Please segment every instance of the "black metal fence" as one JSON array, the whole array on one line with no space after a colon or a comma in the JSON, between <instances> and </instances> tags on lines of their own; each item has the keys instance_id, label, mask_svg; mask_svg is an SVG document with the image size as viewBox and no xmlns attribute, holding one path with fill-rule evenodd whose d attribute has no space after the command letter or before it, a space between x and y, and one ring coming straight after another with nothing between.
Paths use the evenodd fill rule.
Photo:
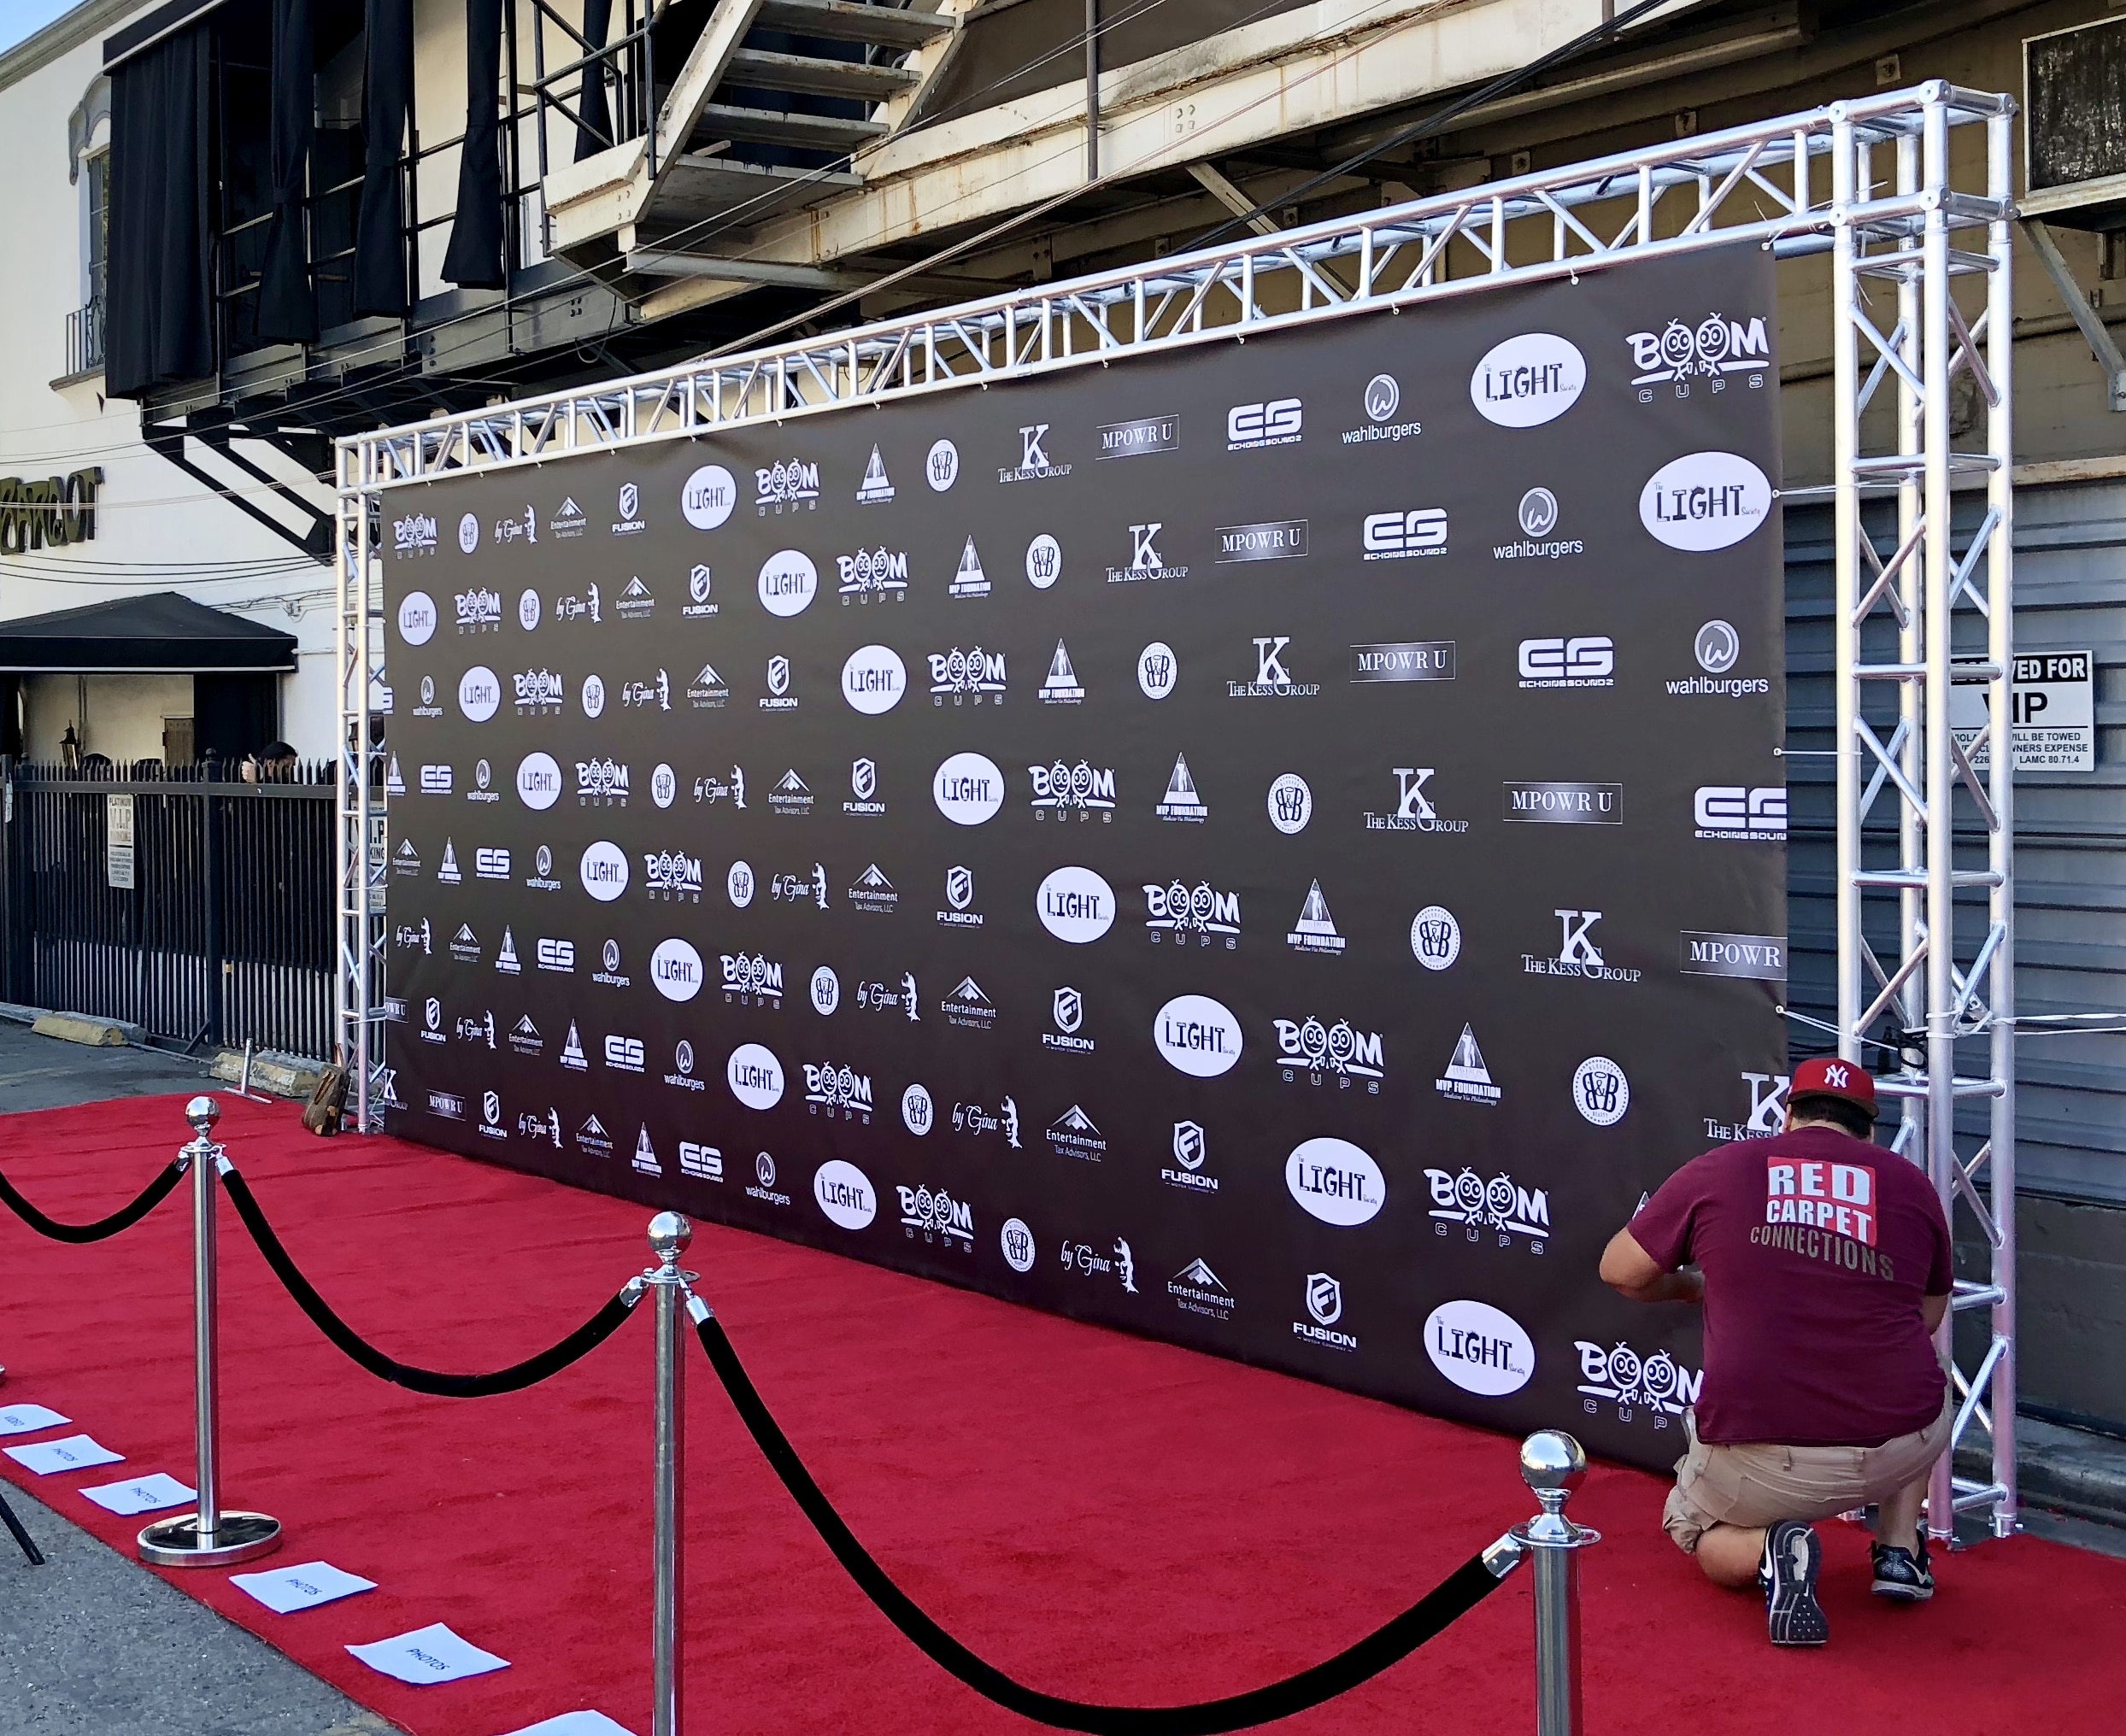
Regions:
<instances>
[{"instance_id":1,"label":"black metal fence","mask_svg":"<svg viewBox=\"0 0 2126 1736\"><path fill-rule=\"evenodd\" d=\"M300 766L257 783L230 781L224 767L174 768L168 775L114 777L0 760L0 897L5 898L0 1000L126 1021L192 1045L244 1042L320 1059L329 1053L334 994L335 795L329 767ZM126 806L131 809L130 876L124 842Z\"/></svg>"}]
</instances>

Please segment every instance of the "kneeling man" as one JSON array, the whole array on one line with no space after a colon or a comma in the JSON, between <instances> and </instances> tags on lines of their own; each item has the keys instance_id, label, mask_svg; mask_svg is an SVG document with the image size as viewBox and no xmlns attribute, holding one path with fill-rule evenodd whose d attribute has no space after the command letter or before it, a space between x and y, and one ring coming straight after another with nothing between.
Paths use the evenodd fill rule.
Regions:
<instances>
[{"instance_id":1,"label":"kneeling man","mask_svg":"<svg viewBox=\"0 0 2126 1736\"><path fill-rule=\"evenodd\" d=\"M1822 1551L1810 1522L1876 1502L1873 1593L1914 1604L1932 1597L1933 1581L1920 1515L1930 1469L1948 1443L1951 1417L1946 1380L1932 1340L1953 1289L1950 1236L1936 1193L1918 1165L1873 1143L1875 1082L1860 1065L1829 1057L1804 1062L1793 1074L1783 1134L1724 1144L1678 1169L1607 1246L1600 1267L1603 1281L1635 1300L1702 1302L1705 1375L1663 1520L1665 1530L1718 1585L1764 1589L1773 1645L1821 1645L1828 1628L1815 1592Z\"/></svg>"}]
</instances>

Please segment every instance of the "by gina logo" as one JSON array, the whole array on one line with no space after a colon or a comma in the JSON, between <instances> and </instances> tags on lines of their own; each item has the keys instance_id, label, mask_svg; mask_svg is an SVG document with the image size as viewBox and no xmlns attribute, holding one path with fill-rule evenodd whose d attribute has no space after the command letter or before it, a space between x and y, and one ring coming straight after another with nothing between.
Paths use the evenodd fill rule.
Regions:
<instances>
[{"instance_id":1,"label":"by gina logo","mask_svg":"<svg viewBox=\"0 0 2126 1736\"><path fill-rule=\"evenodd\" d=\"M1643 487L1639 505L1642 525L1656 540L1671 548L1687 552L1714 552L1747 540L1768 518L1774 495L1769 479L1756 464L1737 454L1710 449L1678 457L1656 471Z\"/></svg>"},{"instance_id":2,"label":"by gina logo","mask_svg":"<svg viewBox=\"0 0 2126 1736\"><path fill-rule=\"evenodd\" d=\"M1478 413L1497 426L1518 429L1544 425L1565 414L1577 402L1588 382L1584 355L1570 341L1551 333L1530 332L1511 337L1493 347L1478 362L1470 381L1470 398Z\"/></svg>"},{"instance_id":3,"label":"by gina logo","mask_svg":"<svg viewBox=\"0 0 2126 1736\"><path fill-rule=\"evenodd\" d=\"M698 466L688 478L682 490L682 512L688 524L699 531L719 528L730 519L737 501L737 483L731 471L718 463Z\"/></svg>"}]
</instances>

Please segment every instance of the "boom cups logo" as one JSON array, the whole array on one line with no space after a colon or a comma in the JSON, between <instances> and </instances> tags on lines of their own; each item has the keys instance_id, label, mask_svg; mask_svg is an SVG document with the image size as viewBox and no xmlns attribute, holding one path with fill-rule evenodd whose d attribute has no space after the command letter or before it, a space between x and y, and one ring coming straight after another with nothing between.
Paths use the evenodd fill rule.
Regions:
<instances>
[{"instance_id":1,"label":"boom cups logo","mask_svg":"<svg viewBox=\"0 0 2126 1736\"><path fill-rule=\"evenodd\" d=\"M1730 377L1742 376L1751 389L1760 389L1771 366L1771 350L1765 320L1753 315L1745 322L1731 320L1714 312L1694 326L1672 318L1659 331L1641 331L1628 336L1634 367L1640 371L1633 381L1639 402L1652 402L1656 384L1671 384L1677 398L1688 397L1692 381L1703 381L1715 392L1722 390Z\"/></svg>"},{"instance_id":2,"label":"boom cups logo","mask_svg":"<svg viewBox=\"0 0 2126 1736\"><path fill-rule=\"evenodd\" d=\"M1508 1174L1498 1174L1486 1181L1468 1167L1454 1175L1439 1168L1424 1170L1433 1205L1430 1212L1436 1235L1445 1236L1456 1226L1464 1230L1467 1242L1477 1243L1487 1232L1495 1236L1498 1248L1512 1247L1517 1237L1525 1240L1532 1253L1542 1254L1551 1232L1547 1191L1521 1188Z\"/></svg>"},{"instance_id":3,"label":"boom cups logo","mask_svg":"<svg viewBox=\"0 0 2126 1736\"><path fill-rule=\"evenodd\" d=\"M1617 1421L1630 1423L1641 1410L1650 1415L1655 1429L1662 1429L1699 1399L1704 1375L1680 1365L1665 1347L1645 1358L1621 1340L1607 1349L1590 1341L1575 1340L1582 1378L1577 1389L1583 1396L1583 1410L1590 1416L1599 1415L1602 1404L1611 1405Z\"/></svg>"}]
</instances>

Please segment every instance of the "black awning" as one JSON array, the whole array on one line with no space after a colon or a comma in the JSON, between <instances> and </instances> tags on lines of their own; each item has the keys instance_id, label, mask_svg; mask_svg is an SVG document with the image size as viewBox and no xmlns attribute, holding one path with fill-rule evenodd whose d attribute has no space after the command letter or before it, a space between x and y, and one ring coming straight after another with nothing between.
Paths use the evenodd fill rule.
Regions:
<instances>
[{"instance_id":1,"label":"black awning","mask_svg":"<svg viewBox=\"0 0 2126 1736\"><path fill-rule=\"evenodd\" d=\"M297 668L295 636L192 601L173 591L119 599L39 616L0 622L0 673L176 673L290 672Z\"/></svg>"},{"instance_id":2,"label":"black awning","mask_svg":"<svg viewBox=\"0 0 2126 1736\"><path fill-rule=\"evenodd\" d=\"M172 0L103 40L103 67L105 72L218 8L224 0Z\"/></svg>"}]
</instances>

